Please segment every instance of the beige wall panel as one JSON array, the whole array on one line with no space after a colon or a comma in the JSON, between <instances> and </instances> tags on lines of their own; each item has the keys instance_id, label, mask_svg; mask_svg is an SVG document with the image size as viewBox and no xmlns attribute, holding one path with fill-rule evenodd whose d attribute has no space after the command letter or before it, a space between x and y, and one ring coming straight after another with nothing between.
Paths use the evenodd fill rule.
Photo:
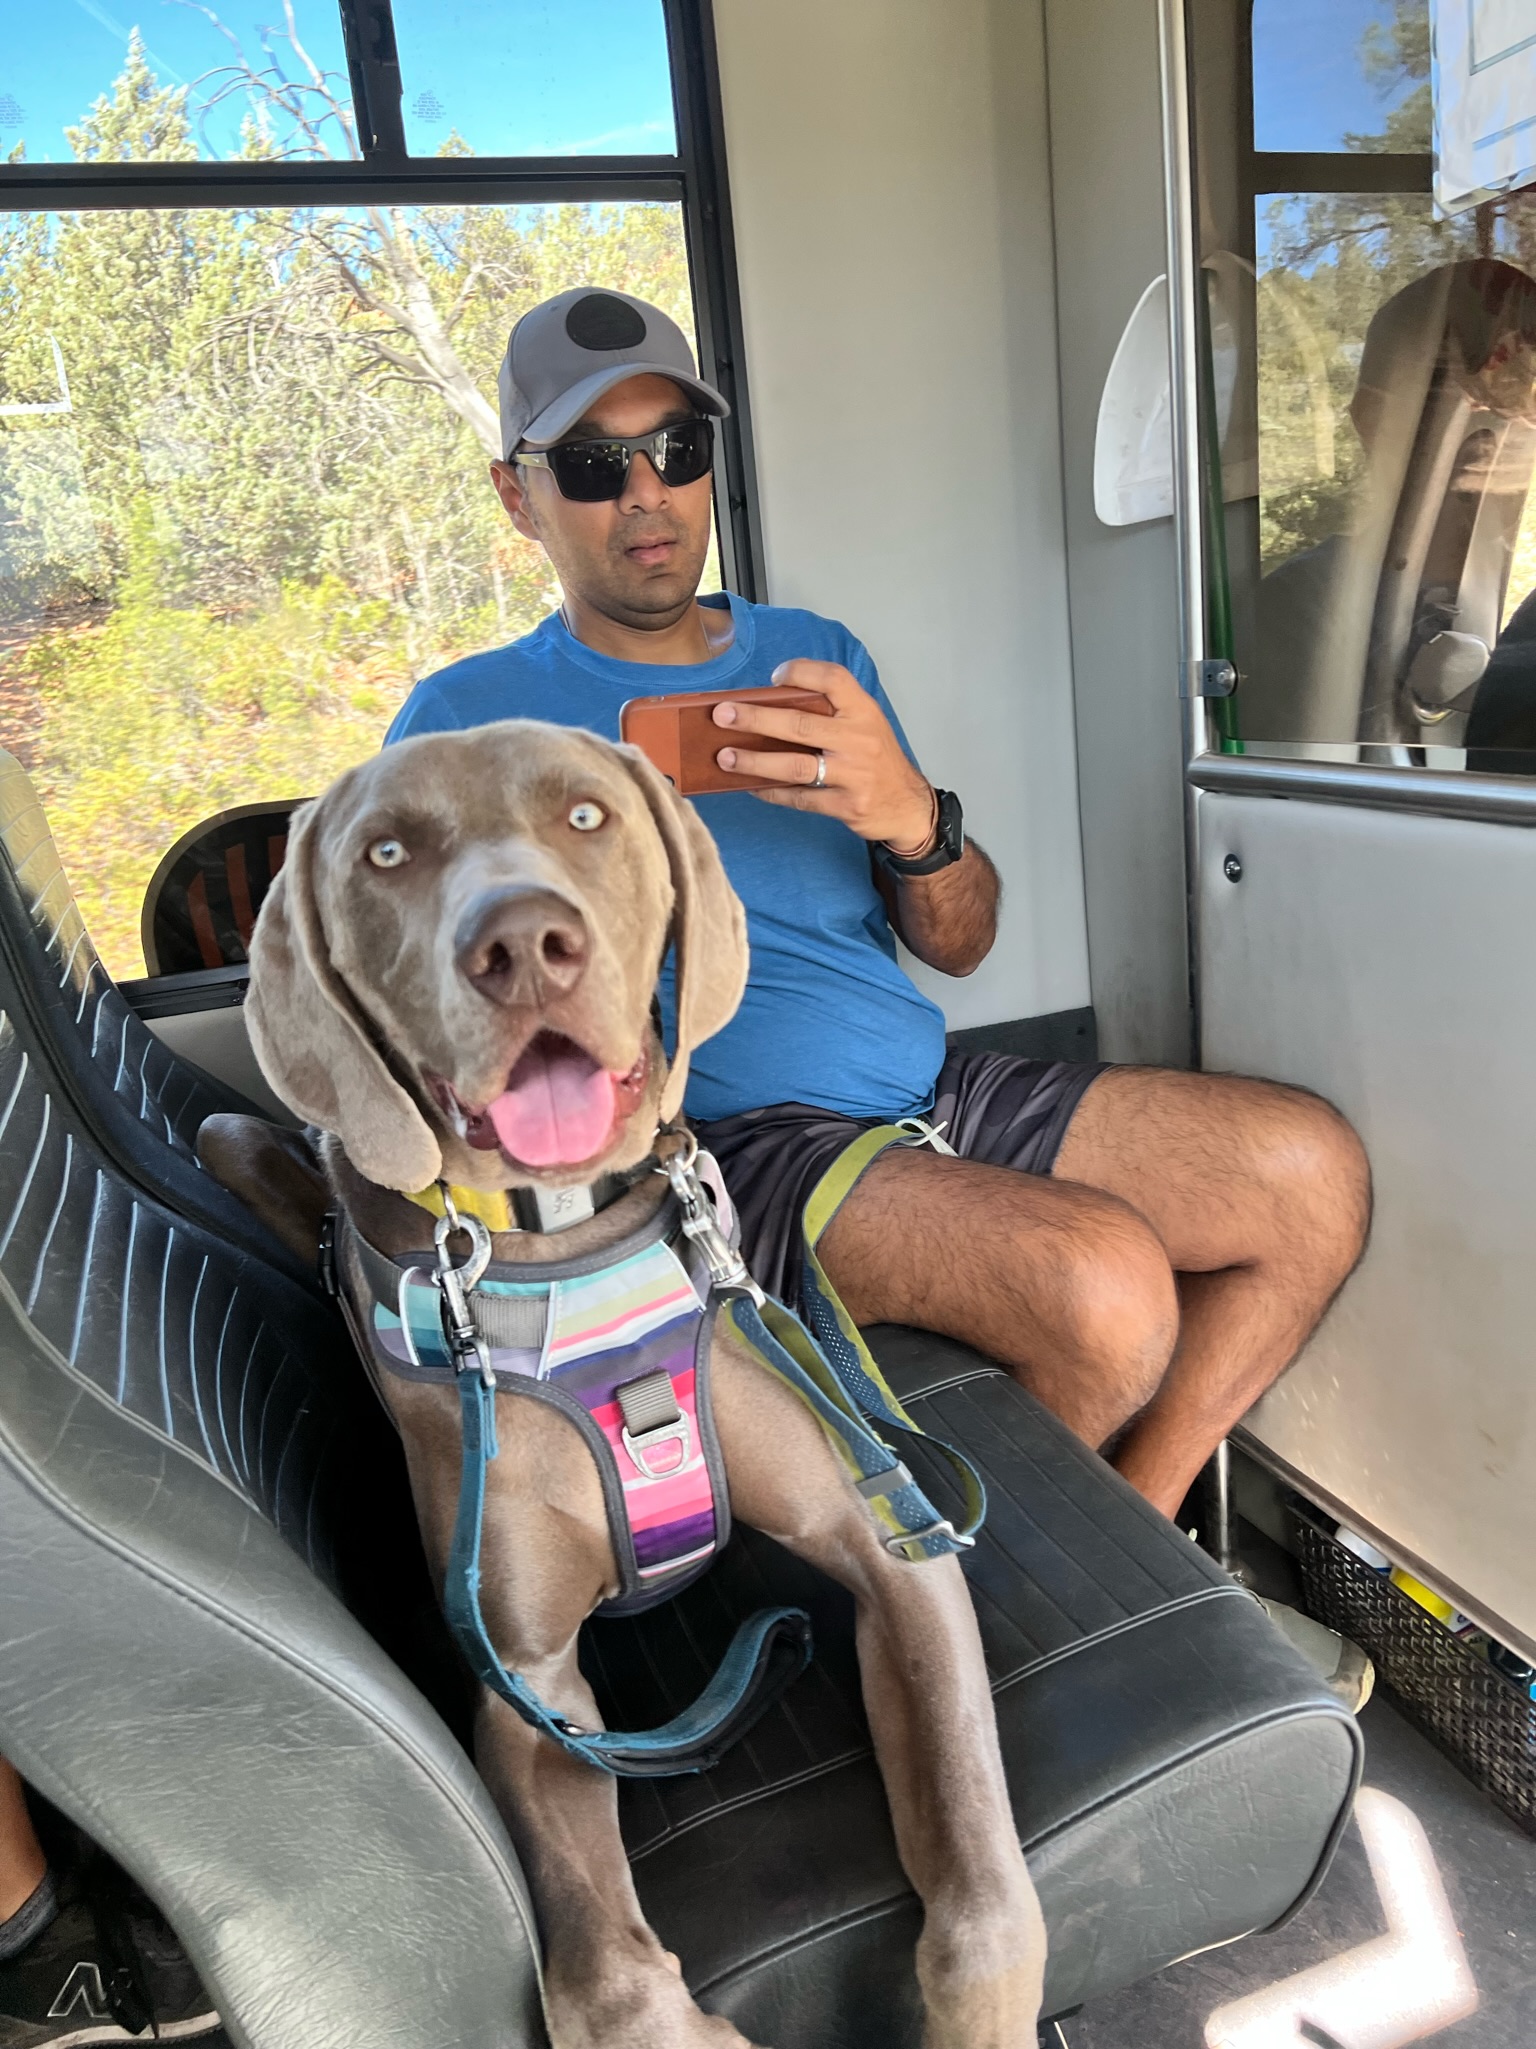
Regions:
<instances>
[{"instance_id":1,"label":"beige wall panel","mask_svg":"<svg viewBox=\"0 0 1536 2049\"><path fill-rule=\"evenodd\" d=\"M1377 1206L1369 1252L1303 1357L1248 1418L1261 1443L1432 1579L1536 1644L1536 1257L1536 1108L1529 1080L1536 1033L1536 830L1292 800L1201 796L1200 940L1206 1065L1304 1084L1338 1103L1359 1129L1372 1160ZM1235 884L1223 872L1231 855L1242 864Z\"/></svg>"},{"instance_id":2,"label":"beige wall panel","mask_svg":"<svg viewBox=\"0 0 1536 2049\"><path fill-rule=\"evenodd\" d=\"M1072 1008L1088 1001L1062 524L1053 265L1041 7L1030 0L715 0L725 120L771 600L840 617L866 641L927 769L962 795L973 830L997 860L1008 891L998 948L974 978L960 983L920 973L957 1026Z\"/></svg>"},{"instance_id":3,"label":"beige wall panel","mask_svg":"<svg viewBox=\"0 0 1536 2049\"><path fill-rule=\"evenodd\" d=\"M1109 1058L1187 1065L1190 1051L1182 813L1182 746L1178 697L1178 574L1171 518L1114 530L1099 523L1093 505L1094 440L1101 392L1123 328L1149 282L1166 269L1157 8L1147 0L1047 0L1052 170L1058 260L1063 441L1080 795L1092 988L1102 1049Z\"/></svg>"}]
</instances>

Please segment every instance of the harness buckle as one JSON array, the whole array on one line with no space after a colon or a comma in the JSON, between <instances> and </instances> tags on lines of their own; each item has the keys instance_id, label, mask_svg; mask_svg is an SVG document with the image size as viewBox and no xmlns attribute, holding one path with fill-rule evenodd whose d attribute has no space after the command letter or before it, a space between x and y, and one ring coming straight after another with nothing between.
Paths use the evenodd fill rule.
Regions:
<instances>
[{"instance_id":1,"label":"harness buckle","mask_svg":"<svg viewBox=\"0 0 1536 2049\"><path fill-rule=\"evenodd\" d=\"M633 1435L626 1426L621 1429L621 1440L628 1455L638 1470L648 1479L657 1480L673 1477L687 1466L692 1454L692 1437L687 1414L680 1412L675 1420L659 1424ZM649 1462L654 1451L668 1443L675 1443L680 1451L676 1462L658 1471Z\"/></svg>"},{"instance_id":2,"label":"harness buckle","mask_svg":"<svg viewBox=\"0 0 1536 2049\"><path fill-rule=\"evenodd\" d=\"M907 1562L916 1564L927 1562L927 1553L910 1551L906 1547L919 1545L937 1536L946 1539L957 1549L974 1549L975 1537L960 1534L948 1519L941 1518L921 1530L886 1536L884 1540L886 1550Z\"/></svg>"},{"instance_id":3,"label":"harness buckle","mask_svg":"<svg viewBox=\"0 0 1536 2049\"><path fill-rule=\"evenodd\" d=\"M635 1468L650 1481L676 1476L687 1466L692 1454L692 1437L689 1419L679 1402L670 1375L663 1368L614 1389L623 1420L620 1439ZM651 1463L651 1455L664 1444L677 1444L679 1456L659 1472Z\"/></svg>"},{"instance_id":4,"label":"harness buckle","mask_svg":"<svg viewBox=\"0 0 1536 2049\"><path fill-rule=\"evenodd\" d=\"M323 1292L332 1299L339 1299L340 1287L336 1250L339 1214L336 1210L328 1210L322 1218L317 1249L317 1276Z\"/></svg>"}]
</instances>

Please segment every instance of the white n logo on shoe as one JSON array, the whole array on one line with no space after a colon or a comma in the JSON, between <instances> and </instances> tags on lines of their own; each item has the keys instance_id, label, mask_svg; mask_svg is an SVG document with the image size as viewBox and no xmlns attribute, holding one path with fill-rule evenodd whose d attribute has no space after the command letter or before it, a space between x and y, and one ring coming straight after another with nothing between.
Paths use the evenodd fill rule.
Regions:
<instances>
[{"instance_id":1,"label":"white n logo on shoe","mask_svg":"<svg viewBox=\"0 0 1536 2049\"><path fill-rule=\"evenodd\" d=\"M99 1966L93 1961L79 1961L74 1964L61 1989L47 2011L47 2018L66 2018L78 2008L82 2008L86 2017L96 2020L104 2020L111 2017Z\"/></svg>"}]
</instances>

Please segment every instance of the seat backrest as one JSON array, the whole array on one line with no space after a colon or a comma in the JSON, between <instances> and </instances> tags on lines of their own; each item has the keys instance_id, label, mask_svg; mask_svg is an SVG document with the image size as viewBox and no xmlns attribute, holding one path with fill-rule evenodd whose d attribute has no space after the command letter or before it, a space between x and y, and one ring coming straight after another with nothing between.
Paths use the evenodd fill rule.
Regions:
<instances>
[{"instance_id":1,"label":"seat backrest","mask_svg":"<svg viewBox=\"0 0 1536 2049\"><path fill-rule=\"evenodd\" d=\"M1514 548L1536 453L1530 402L1531 374L1536 362L1536 282L1507 262L1477 259L1437 266L1394 294L1378 309L1367 328L1351 412L1362 446L1362 464L1337 533L1276 567L1258 586L1255 628L1240 710L1245 737L1259 740L1390 745L1461 744L1481 664L1496 643ZM1415 661L1439 635L1440 647L1415 678Z\"/></svg>"},{"instance_id":2,"label":"seat backrest","mask_svg":"<svg viewBox=\"0 0 1536 2049\"><path fill-rule=\"evenodd\" d=\"M0 751L0 947L13 1015L24 1017L46 1050L55 1086L71 1103L107 1159L125 1178L240 1248L257 1254L310 1287L314 1279L238 1200L202 1170L194 1153L197 1130L207 1117L223 1110L261 1115L254 1105L164 1045L130 1008L107 973L85 928L41 806L25 772L11 756Z\"/></svg>"},{"instance_id":3,"label":"seat backrest","mask_svg":"<svg viewBox=\"0 0 1536 2049\"><path fill-rule=\"evenodd\" d=\"M178 1931L238 2041L264 2049L420 2049L430 2043L509 2049L543 2044L532 1917L514 1854L462 1747L339 1596L385 1615L426 1589L398 1448L333 1312L265 1265L151 1200L116 1171L52 1070L52 1045L32 1028L0 959L0 1753L121 1861L155 1897Z\"/></svg>"},{"instance_id":4,"label":"seat backrest","mask_svg":"<svg viewBox=\"0 0 1536 2049\"><path fill-rule=\"evenodd\" d=\"M291 814L301 799L234 806L201 822L179 838L162 859L146 891L141 918L141 938L147 970L151 977L244 964L257 914L285 858Z\"/></svg>"}]
</instances>

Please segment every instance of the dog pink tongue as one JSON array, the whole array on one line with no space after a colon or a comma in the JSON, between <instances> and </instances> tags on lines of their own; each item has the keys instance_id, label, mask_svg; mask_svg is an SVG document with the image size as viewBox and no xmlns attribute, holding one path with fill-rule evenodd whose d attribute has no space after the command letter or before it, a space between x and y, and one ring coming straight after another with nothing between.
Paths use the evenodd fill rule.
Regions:
<instances>
[{"instance_id":1,"label":"dog pink tongue","mask_svg":"<svg viewBox=\"0 0 1536 2049\"><path fill-rule=\"evenodd\" d=\"M500 1146L519 1163L540 1168L582 1163L598 1153L610 1138L615 1114L614 1077L569 1041L541 1035L527 1048L512 1070L506 1090L487 1107Z\"/></svg>"}]
</instances>

